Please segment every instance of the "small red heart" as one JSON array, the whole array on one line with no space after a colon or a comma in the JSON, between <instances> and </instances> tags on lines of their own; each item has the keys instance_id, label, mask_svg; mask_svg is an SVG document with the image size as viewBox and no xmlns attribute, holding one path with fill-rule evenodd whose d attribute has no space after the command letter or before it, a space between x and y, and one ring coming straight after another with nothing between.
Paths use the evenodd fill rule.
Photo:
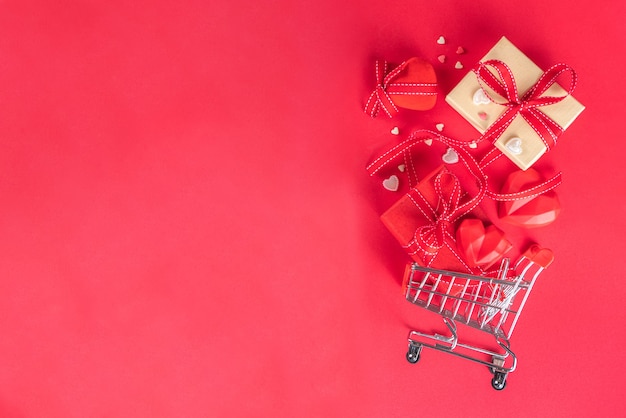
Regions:
<instances>
[{"instance_id":1,"label":"small red heart","mask_svg":"<svg viewBox=\"0 0 626 418\"><path fill-rule=\"evenodd\" d=\"M499 202L499 214L500 219L512 224L529 228L545 226L555 221L560 212L560 203L557 195L553 190L534 197L508 201ZM525 171L517 171L509 175L501 191L504 194L519 192L530 188L541 183L544 179L539 172L531 168Z\"/></svg>"},{"instance_id":2,"label":"small red heart","mask_svg":"<svg viewBox=\"0 0 626 418\"><path fill-rule=\"evenodd\" d=\"M392 83L428 83L437 84L437 79L436 74L432 65L428 61L415 57L408 60L403 72L394 79ZM394 95L393 101L396 106L407 109L416 110L428 110L434 107L437 99L437 95L426 95L418 94L416 95Z\"/></svg>"},{"instance_id":3,"label":"small red heart","mask_svg":"<svg viewBox=\"0 0 626 418\"><path fill-rule=\"evenodd\" d=\"M456 231L457 247L466 262L472 267L480 267L487 269L500 260L505 253L512 249L512 245L506 238L504 232L493 225L485 227L482 221L478 219L467 218L461 222Z\"/></svg>"}]
</instances>

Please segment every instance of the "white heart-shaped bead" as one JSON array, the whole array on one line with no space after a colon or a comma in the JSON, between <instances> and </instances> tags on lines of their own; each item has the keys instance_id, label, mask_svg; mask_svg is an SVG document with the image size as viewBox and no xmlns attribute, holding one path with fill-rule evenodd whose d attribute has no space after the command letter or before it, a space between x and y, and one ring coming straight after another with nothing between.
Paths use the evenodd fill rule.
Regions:
<instances>
[{"instance_id":1,"label":"white heart-shaped bead","mask_svg":"<svg viewBox=\"0 0 626 418\"><path fill-rule=\"evenodd\" d=\"M450 148L448 148L446 152L442 157L443 162L447 163L448 164L453 164L457 163L459 159L458 155L454 149Z\"/></svg>"},{"instance_id":2,"label":"white heart-shaped bead","mask_svg":"<svg viewBox=\"0 0 626 418\"><path fill-rule=\"evenodd\" d=\"M522 142L521 138L515 137L514 137L505 143L505 148L509 151L514 155L520 155L523 151L522 146Z\"/></svg>"},{"instance_id":3,"label":"white heart-shaped bead","mask_svg":"<svg viewBox=\"0 0 626 418\"><path fill-rule=\"evenodd\" d=\"M490 103L490 99L486 96L485 92L480 88L473 93L472 101L475 105L488 104Z\"/></svg>"},{"instance_id":4,"label":"white heart-shaped bead","mask_svg":"<svg viewBox=\"0 0 626 418\"><path fill-rule=\"evenodd\" d=\"M391 176L383 181L383 187L388 190L394 192L398 190L399 186L399 180L397 176L395 175L391 175Z\"/></svg>"}]
</instances>

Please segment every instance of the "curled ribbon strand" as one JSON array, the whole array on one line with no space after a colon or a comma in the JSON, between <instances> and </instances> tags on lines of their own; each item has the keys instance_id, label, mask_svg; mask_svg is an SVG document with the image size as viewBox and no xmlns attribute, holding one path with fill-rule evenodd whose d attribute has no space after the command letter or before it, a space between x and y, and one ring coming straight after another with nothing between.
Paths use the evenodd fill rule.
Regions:
<instances>
[{"instance_id":1,"label":"curled ribbon strand","mask_svg":"<svg viewBox=\"0 0 626 418\"><path fill-rule=\"evenodd\" d=\"M386 61L382 60L377 60L375 64L376 80L376 87L369 97L364 110L368 114L372 117L376 117L381 109L391 118L398 113L398 109L392 99L393 95L437 95L437 85L434 83L396 83L392 82L402 73L409 63L409 61L405 61L395 68L391 69Z\"/></svg>"},{"instance_id":2,"label":"curled ribbon strand","mask_svg":"<svg viewBox=\"0 0 626 418\"><path fill-rule=\"evenodd\" d=\"M479 191L473 199L461 205L464 214L468 213L476 207L485 196L498 201L508 201L534 197L552 190L561 184L562 178L561 173L558 173L548 180L544 182L519 192L507 194L498 193L493 191L488 188L488 177L484 171L485 164L479 164L469 152L463 147L464 143L444 136L437 132L426 130L419 130L412 133L407 139L385 151L371 163L366 168L369 174L373 175L400 157L412 151L412 149L428 139L434 139L455 150L459 156L460 161L464 164L473 177L477 178Z\"/></svg>"},{"instance_id":3,"label":"curled ribbon strand","mask_svg":"<svg viewBox=\"0 0 626 418\"><path fill-rule=\"evenodd\" d=\"M563 63L557 64L548 69L539 79L523 96L519 96L515 79L510 69L504 62L497 60L489 60L484 62L480 62L474 70L478 81L486 96L493 102L507 107L500 117L490 126L480 139L495 142L517 116L520 115L533 128L548 150L556 143L557 139L563 132L563 128L557 123L540 110L541 107L556 104L572 94L575 88L577 80L576 74L572 68ZM571 77L565 96L542 96L546 91L555 84L557 79L567 72ZM490 95L485 86L490 88L494 92L505 100L505 102L499 102Z\"/></svg>"}]
</instances>

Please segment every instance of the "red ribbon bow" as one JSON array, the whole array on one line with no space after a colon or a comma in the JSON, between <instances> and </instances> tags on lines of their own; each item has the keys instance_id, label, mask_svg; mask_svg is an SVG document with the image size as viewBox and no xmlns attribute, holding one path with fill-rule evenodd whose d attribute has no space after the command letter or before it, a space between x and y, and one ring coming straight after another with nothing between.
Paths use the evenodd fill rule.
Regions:
<instances>
[{"instance_id":1,"label":"red ribbon bow","mask_svg":"<svg viewBox=\"0 0 626 418\"><path fill-rule=\"evenodd\" d=\"M572 93L576 84L576 74L572 68L565 64L556 64L542 74L538 81L521 97L519 97L515 79L510 69L504 62L497 60L490 60L479 63L474 71L480 84L487 97L495 103L509 107L487 130L481 138L495 142L518 114L524 118L529 125L533 128L549 150L556 142L558 136L563 132L563 128L544 113L538 108L558 103ZM571 79L565 95L561 96L542 96L548 89L556 83L556 79L564 73L570 73ZM482 85L483 83L507 101L501 104L493 99ZM487 68L492 67L497 74L497 76Z\"/></svg>"},{"instance_id":2,"label":"red ribbon bow","mask_svg":"<svg viewBox=\"0 0 626 418\"><path fill-rule=\"evenodd\" d=\"M411 189L408 194L409 197L420 211L429 219L430 223L420 227L416 230L414 238L406 247L420 252L424 254L425 261L428 265L445 244L446 240L450 239L454 240L451 229L458 218L464 213L463 208L460 204L462 193L462 189L456 176L449 172L445 171L438 174L434 181L435 191L438 198L438 206L434 209L416 189Z\"/></svg>"},{"instance_id":3,"label":"red ribbon bow","mask_svg":"<svg viewBox=\"0 0 626 418\"><path fill-rule=\"evenodd\" d=\"M394 116L399 110L392 100L391 96L396 95L436 95L437 83L393 83L393 80L399 76L407 66L410 60L404 62L398 66L392 69L388 69L388 63L383 60L377 60L375 65L377 86L370 96L365 107L365 112L372 117L376 117L381 107L390 118Z\"/></svg>"}]
</instances>

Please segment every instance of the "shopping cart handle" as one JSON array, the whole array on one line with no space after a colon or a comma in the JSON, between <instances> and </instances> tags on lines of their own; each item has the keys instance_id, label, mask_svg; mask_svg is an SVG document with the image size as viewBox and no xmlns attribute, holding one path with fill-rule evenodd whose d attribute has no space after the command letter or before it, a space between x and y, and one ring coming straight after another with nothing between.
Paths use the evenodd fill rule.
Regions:
<instances>
[{"instance_id":1,"label":"shopping cart handle","mask_svg":"<svg viewBox=\"0 0 626 418\"><path fill-rule=\"evenodd\" d=\"M536 244L534 244L522 255L532 262L544 268L546 268L553 262L554 258L553 252L549 249L543 248Z\"/></svg>"}]
</instances>

